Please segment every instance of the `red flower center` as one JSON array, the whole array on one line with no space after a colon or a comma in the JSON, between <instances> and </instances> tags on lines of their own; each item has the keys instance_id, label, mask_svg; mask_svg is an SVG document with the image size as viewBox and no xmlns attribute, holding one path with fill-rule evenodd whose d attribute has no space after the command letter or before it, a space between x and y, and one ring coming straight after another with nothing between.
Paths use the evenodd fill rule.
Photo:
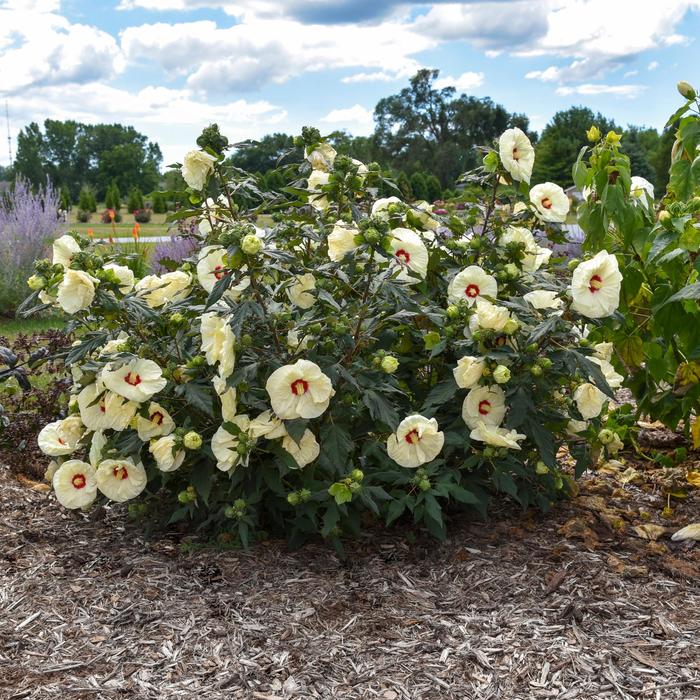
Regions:
<instances>
[{"instance_id":1,"label":"red flower center","mask_svg":"<svg viewBox=\"0 0 700 700\"><path fill-rule=\"evenodd\" d=\"M217 265L213 270L212 272L216 279L220 280L228 274L228 271L225 271L224 266L220 265Z\"/></svg>"},{"instance_id":2,"label":"red flower center","mask_svg":"<svg viewBox=\"0 0 700 700\"><path fill-rule=\"evenodd\" d=\"M601 276L597 274L591 277L589 281L589 290L591 293L595 293L601 289L603 285L603 281Z\"/></svg>"},{"instance_id":3,"label":"red flower center","mask_svg":"<svg viewBox=\"0 0 700 700\"><path fill-rule=\"evenodd\" d=\"M114 467L113 471L113 475L115 479L124 480L128 479L128 471L126 467L122 465Z\"/></svg>"},{"instance_id":4,"label":"red flower center","mask_svg":"<svg viewBox=\"0 0 700 700\"><path fill-rule=\"evenodd\" d=\"M297 379L290 385L293 395L300 396L304 394L308 391L309 386L308 382L302 379Z\"/></svg>"},{"instance_id":5,"label":"red flower center","mask_svg":"<svg viewBox=\"0 0 700 700\"><path fill-rule=\"evenodd\" d=\"M405 435L405 440L408 444L413 445L420 441L420 437L417 430L413 429Z\"/></svg>"},{"instance_id":6,"label":"red flower center","mask_svg":"<svg viewBox=\"0 0 700 700\"><path fill-rule=\"evenodd\" d=\"M465 289L465 295L469 298L475 298L479 296L480 292L480 287L476 284L470 283Z\"/></svg>"},{"instance_id":7,"label":"red flower center","mask_svg":"<svg viewBox=\"0 0 700 700\"><path fill-rule=\"evenodd\" d=\"M491 412L492 408L490 401L486 400L482 400L478 406L479 413L482 415L487 415Z\"/></svg>"},{"instance_id":8,"label":"red flower center","mask_svg":"<svg viewBox=\"0 0 700 700\"><path fill-rule=\"evenodd\" d=\"M396 251L395 256L401 260L406 264L410 263L411 256L409 252L404 249L400 249Z\"/></svg>"},{"instance_id":9,"label":"red flower center","mask_svg":"<svg viewBox=\"0 0 700 700\"><path fill-rule=\"evenodd\" d=\"M66 443L64 439L59 437L58 439L58 443L62 445L65 445Z\"/></svg>"},{"instance_id":10,"label":"red flower center","mask_svg":"<svg viewBox=\"0 0 700 700\"><path fill-rule=\"evenodd\" d=\"M546 197L544 197L541 201L541 205L546 209L550 209L552 206L552 202L550 198Z\"/></svg>"},{"instance_id":11,"label":"red flower center","mask_svg":"<svg viewBox=\"0 0 700 700\"><path fill-rule=\"evenodd\" d=\"M151 422L155 423L157 425L161 425L164 419L164 415L159 411L155 411L150 417Z\"/></svg>"},{"instance_id":12,"label":"red flower center","mask_svg":"<svg viewBox=\"0 0 700 700\"><path fill-rule=\"evenodd\" d=\"M86 477L82 474L75 474L72 479L71 482L74 488L79 489L77 490L84 488L86 485Z\"/></svg>"},{"instance_id":13,"label":"red flower center","mask_svg":"<svg viewBox=\"0 0 700 700\"><path fill-rule=\"evenodd\" d=\"M106 410L104 398L101 398L98 405L99 406L99 410L103 413L106 413Z\"/></svg>"},{"instance_id":14,"label":"red flower center","mask_svg":"<svg viewBox=\"0 0 700 700\"><path fill-rule=\"evenodd\" d=\"M140 375L134 372L128 372L124 378L124 381L128 384L132 386L137 386L142 382Z\"/></svg>"}]
</instances>

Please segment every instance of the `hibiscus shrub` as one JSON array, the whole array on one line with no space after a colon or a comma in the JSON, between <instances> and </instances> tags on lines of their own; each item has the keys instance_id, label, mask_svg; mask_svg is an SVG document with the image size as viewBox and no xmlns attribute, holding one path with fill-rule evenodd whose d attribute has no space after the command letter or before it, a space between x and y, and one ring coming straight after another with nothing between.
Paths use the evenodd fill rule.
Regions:
<instances>
[{"instance_id":1,"label":"hibiscus shrub","mask_svg":"<svg viewBox=\"0 0 700 700\"><path fill-rule=\"evenodd\" d=\"M595 126L588 133L592 146L583 149L573 170L574 179L586 197L578 209L578 219L586 235L583 246L588 251L610 250L618 256L625 272L619 313L591 332L590 338L612 342L615 348L615 363L628 377L627 384L637 400L639 412L662 421L674 430L681 420L689 432L692 415L700 411L700 260L700 157L697 152L700 147L700 103L693 88L685 82L678 85L685 102L671 117L667 126L675 127L676 139L672 152L668 189L658 206L654 200L654 186L643 178L632 176L629 159L620 148L620 136L612 132L603 136ZM695 421L695 439L700 446L700 421Z\"/></svg>"},{"instance_id":2,"label":"hibiscus shrub","mask_svg":"<svg viewBox=\"0 0 700 700\"><path fill-rule=\"evenodd\" d=\"M57 305L71 315L80 339L62 355L75 380L68 418L45 426L38 438L42 450L53 459L47 472L61 505L86 509L98 498L121 502L140 497L132 511L192 522L245 545L260 532L284 534L295 544L319 533L337 544L343 535L357 533L371 517L390 523L405 516L437 537L445 537L444 509L449 505L485 514L490 499L506 497L545 509L572 488L572 470L579 475L602 450L612 454L621 447L622 424L607 407L622 379L609 364L611 345L588 343L584 331L615 311L622 280L615 257L602 252L570 272L540 242L558 238L570 204L559 186L547 182L528 189L535 152L523 131L509 129L470 179L484 201L469 201L456 215L437 215L425 201L409 206L395 196L377 200L379 187L391 187L378 168L339 155L311 128L297 142L306 149L297 180L280 195L262 192L255 177L225 163L228 141L210 126L181 166L191 205L173 216L198 218L199 250L171 271L139 278L118 251L103 259L87 240L73 233L55 241L53 261L38 261L26 312ZM274 223L263 231L255 225L261 213L271 214Z\"/></svg>"}]
</instances>

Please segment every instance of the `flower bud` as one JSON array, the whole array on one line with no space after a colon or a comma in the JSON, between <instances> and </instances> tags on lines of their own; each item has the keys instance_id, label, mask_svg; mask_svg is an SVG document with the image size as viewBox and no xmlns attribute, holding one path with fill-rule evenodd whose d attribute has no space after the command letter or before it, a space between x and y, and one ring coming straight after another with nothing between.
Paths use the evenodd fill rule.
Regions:
<instances>
[{"instance_id":1,"label":"flower bud","mask_svg":"<svg viewBox=\"0 0 700 700\"><path fill-rule=\"evenodd\" d=\"M567 265L568 269L571 271L575 270L581 262L578 258L574 258L569 261Z\"/></svg>"},{"instance_id":2,"label":"flower bud","mask_svg":"<svg viewBox=\"0 0 700 700\"><path fill-rule=\"evenodd\" d=\"M507 276L513 278L517 278L520 274L518 267L513 263L509 263L505 265L504 270Z\"/></svg>"},{"instance_id":3,"label":"flower bud","mask_svg":"<svg viewBox=\"0 0 700 700\"><path fill-rule=\"evenodd\" d=\"M602 445L606 445L610 444L614 439L614 434L611 430L607 429L602 429L598 434L598 438Z\"/></svg>"},{"instance_id":4,"label":"flower bud","mask_svg":"<svg viewBox=\"0 0 700 700\"><path fill-rule=\"evenodd\" d=\"M381 361L381 368L385 373L389 374L393 374L399 367L399 363L398 359L390 355L386 355Z\"/></svg>"},{"instance_id":5,"label":"flower bud","mask_svg":"<svg viewBox=\"0 0 700 700\"><path fill-rule=\"evenodd\" d=\"M511 372L509 368L504 365L498 365L493 372L493 379L499 384L505 384L510 380L511 376Z\"/></svg>"},{"instance_id":6,"label":"flower bud","mask_svg":"<svg viewBox=\"0 0 700 700\"><path fill-rule=\"evenodd\" d=\"M503 332L508 335L511 335L517 331L519 327L519 322L515 319L511 318L506 321L503 327Z\"/></svg>"},{"instance_id":7,"label":"flower bud","mask_svg":"<svg viewBox=\"0 0 700 700\"><path fill-rule=\"evenodd\" d=\"M484 168L487 172L495 172L498 167L499 161L498 155L492 151L485 155L482 161Z\"/></svg>"},{"instance_id":8,"label":"flower bud","mask_svg":"<svg viewBox=\"0 0 700 700\"><path fill-rule=\"evenodd\" d=\"M549 469L544 462L540 460L536 464L535 470L537 475L543 475L549 473Z\"/></svg>"},{"instance_id":9,"label":"flower bud","mask_svg":"<svg viewBox=\"0 0 700 700\"><path fill-rule=\"evenodd\" d=\"M446 314L448 318L453 319L458 317L459 315L459 308L455 305L449 305L446 310Z\"/></svg>"},{"instance_id":10,"label":"flower bud","mask_svg":"<svg viewBox=\"0 0 700 700\"><path fill-rule=\"evenodd\" d=\"M533 376L537 377L541 376L543 372L542 368L538 365L534 365L530 368L530 372Z\"/></svg>"},{"instance_id":11,"label":"flower bud","mask_svg":"<svg viewBox=\"0 0 700 700\"><path fill-rule=\"evenodd\" d=\"M670 212L666 210L661 210L658 215L658 220L662 225L666 225L671 222L672 216Z\"/></svg>"},{"instance_id":12,"label":"flower bud","mask_svg":"<svg viewBox=\"0 0 700 700\"><path fill-rule=\"evenodd\" d=\"M552 360L551 359L546 357L542 357L537 360L537 364L545 370L551 368L552 364Z\"/></svg>"},{"instance_id":13,"label":"flower bud","mask_svg":"<svg viewBox=\"0 0 700 700\"><path fill-rule=\"evenodd\" d=\"M598 127L593 125L587 130L586 134L587 138L590 142L594 142L598 141L601 137L601 133Z\"/></svg>"},{"instance_id":14,"label":"flower bud","mask_svg":"<svg viewBox=\"0 0 700 700\"><path fill-rule=\"evenodd\" d=\"M171 314L169 318L169 322L173 327L178 328L184 326L187 322L187 318L182 314L178 312Z\"/></svg>"},{"instance_id":15,"label":"flower bud","mask_svg":"<svg viewBox=\"0 0 700 700\"><path fill-rule=\"evenodd\" d=\"M694 89L688 82L684 81L679 81L677 85L678 92L686 99L690 100L695 99L696 93Z\"/></svg>"},{"instance_id":16,"label":"flower bud","mask_svg":"<svg viewBox=\"0 0 700 700\"><path fill-rule=\"evenodd\" d=\"M358 493L362 488L360 483L353 481L349 484L348 485L349 490L350 489L351 493Z\"/></svg>"},{"instance_id":17,"label":"flower bud","mask_svg":"<svg viewBox=\"0 0 700 700\"><path fill-rule=\"evenodd\" d=\"M353 469L350 474L350 477L353 481L360 482L364 479L364 474L362 470L358 469Z\"/></svg>"},{"instance_id":18,"label":"flower bud","mask_svg":"<svg viewBox=\"0 0 700 700\"><path fill-rule=\"evenodd\" d=\"M45 287L46 283L45 279L36 275L32 275L27 281L29 288L35 291L39 290Z\"/></svg>"},{"instance_id":19,"label":"flower bud","mask_svg":"<svg viewBox=\"0 0 700 700\"><path fill-rule=\"evenodd\" d=\"M190 502L190 498L188 493L186 492L188 491L181 491L178 495L178 501L182 504L186 504Z\"/></svg>"},{"instance_id":20,"label":"flower bud","mask_svg":"<svg viewBox=\"0 0 700 700\"><path fill-rule=\"evenodd\" d=\"M287 501L290 505L294 506L298 505L301 501L299 494L296 492L292 492L287 495Z\"/></svg>"},{"instance_id":21,"label":"flower bud","mask_svg":"<svg viewBox=\"0 0 700 700\"><path fill-rule=\"evenodd\" d=\"M613 145L619 144L621 139L621 135L611 130L606 135L606 142Z\"/></svg>"},{"instance_id":22,"label":"flower bud","mask_svg":"<svg viewBox=\"0 0 700 700\"><path fill-rule=\"evenodd\" d=\"M431 331L423 337L424 342L426 350L431 350L439 344L441 338L440 334L436 331Z\"/></svg>"},{"instance_id":23,"label":"flower bud","mask_svg":"<svg viewBox=\"0 0 700 700\"><path fill-rule=\"evenodd\" d=\"M418 485L420 490L424 492L430 490L431 486L431 482L427 479L422 479L419 483Z\"/></svg>"},{"instance_id":24,"label":"flower bud","mask_svg":"<svg viewBox=\"0 0 700 700\"><path fill-rule=\"evenodd\" d=\"M255 234L246 234L241 241L241 248L244 253L248 255L256 255L263 249L263 241Z\"/></svg>"},{"instance_id":25,"label":"flower bud","mask_svg":"<svg viewBox=\"0 0 700 700\"><path fill-rule=\"evenodd\" d=\"M194 431L190 431L185 435L183 439L183 443L184 447L191 450L195 450L199 449L202 445L202 438L200 434Z\"/></svg>"}]
</instances>

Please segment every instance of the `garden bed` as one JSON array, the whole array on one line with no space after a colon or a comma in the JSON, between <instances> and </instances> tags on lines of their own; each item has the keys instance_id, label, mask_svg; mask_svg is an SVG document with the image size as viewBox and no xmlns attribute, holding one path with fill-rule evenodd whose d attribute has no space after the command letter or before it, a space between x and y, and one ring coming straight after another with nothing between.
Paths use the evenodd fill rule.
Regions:
<instances>
[{"instance_id":1,"label":"garden bed","mask_svg":"<svg viewBox=\"0 0 700 700\"><path fill-rule=\"evenodd\" d=\"M545 516L501 510L487 523L450 522L450 540L442 545L427 537L412 542L402 537L403 528L370 532L363 540L347 543L348 561L339 561L330 548L319 543L291 553L278 542L264 542L247 551L203 549L192 540L164 534L145 541L120 506L87 516L57 509L45 486L0 470L0 556L0 638L0 695L4 698L204 698L208 699L349 698L554 698L563 699L655 698L691 700L700 698L700 664L698 660L700 549L696 543L673 543L668 536L679 524L700 519L700 490L696 489L677 508L674 523L657 518L663 503L658 471L630 462L641 477L625 485L613 469L582 479L580 496ZM669 527L657 541L645 540L636 529L643 523Z\"/></svg>"}]
</instances>

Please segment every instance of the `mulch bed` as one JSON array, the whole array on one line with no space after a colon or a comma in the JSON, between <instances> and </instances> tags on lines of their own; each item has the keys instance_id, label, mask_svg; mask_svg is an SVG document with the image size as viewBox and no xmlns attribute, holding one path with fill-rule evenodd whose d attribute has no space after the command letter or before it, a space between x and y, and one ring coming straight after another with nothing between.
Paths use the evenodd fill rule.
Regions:
<instances>
[{"instance_id":1,"label":"mulch bed","mask_svg":"<svg viewBox=\"0 0 700 700\"><path fill-rule=\"evenodd\" d=\"M656 472L636 463L641 476L628 483L612 470L583 478L580 496L546 516L504 510L487 523L451 522L449 542L442 544L420 536L406 539L407 528L372 532L363 540L347 543L348 560L342 561L322 542L291 553L281 542L260 543L247 552L202 547L173 533L146 540L121 507L98 511L99 518L63 511L41 486L0 467L0 695L3 699L102 698L233 700L243 699L334 698L524 700L528 698L696 700L700 698L700 544L672 542L668 535L683 524L700 520L700 489L693 489L676 510L674 523L658 518L665 501ZM667 527L644 532L641 525Z\"/></svg>"}]
</instances>

